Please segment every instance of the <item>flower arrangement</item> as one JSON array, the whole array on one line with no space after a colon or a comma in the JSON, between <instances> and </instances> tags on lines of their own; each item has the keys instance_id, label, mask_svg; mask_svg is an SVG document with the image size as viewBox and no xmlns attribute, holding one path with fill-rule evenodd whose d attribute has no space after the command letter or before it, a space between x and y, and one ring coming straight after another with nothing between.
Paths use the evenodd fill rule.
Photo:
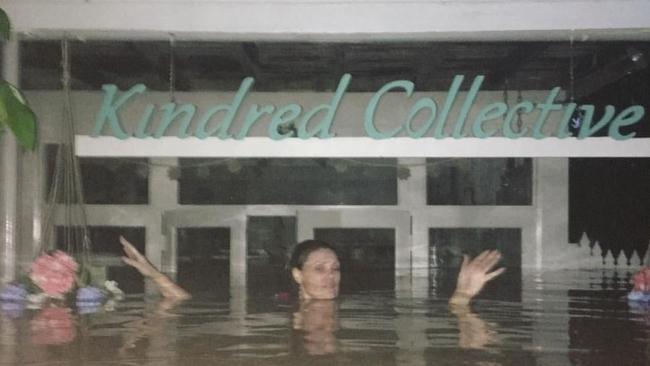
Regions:
<instances>
[{"instance_id":1,"label":"flower arrangement","mask_svg":"<svg viewBox=\"0 0 650 366\"><path fill-rule=\"evenodd\" d=\"M11 318L19 318L26 309L39 309L30 320L30 328L32 335L32 343L39 345L60 345L70 343L76 337L77 331L74 314L69 303L74 304L78 314L94 313L102 306L109 311L113 309L115 299L121 299L124 295L115 281L106 281L101 288L90 284L90 276L86 268L65 252L57 250L52 252L42 254L32 263L28 274L20 277L17 281L7 284L0 292L0 308L4 316Z\"/></svg>"},{"instance_id":2,"label":"flower arrangement","mask_svg":"<svg viewBox=\"0 0 650 366\"><path fill-rule=\"evenodd\" d=\"M58 250L50 254L44 254L40 256L32 263L29 277L43 292L47 296L54 298L59 298L71 291L75 284L76 273L79 267L75 260L64 252Z\"/></svg>"},{"instance_id":3,"label":"flower arrangement","mask_svg":"<svg viewBox=\"0 0 650 366\"><path fill-rule=\"evenodd\" d=\"M650 267L646 267L638 272L633 276L633 280L634 286L632 291L628 295L628 300L640 302L650 302Z\"/></svg>"},{"instance_id":4,"label":"flower arrangement","mask_svg":"<svg viewBox=\"0 0 650 366\"><path fill-rule=\"evenodd\" d=\"M15 304L26 303L31 307L41 307L47 300L56 301L73 300L78 308L95 307L110 298L120 298L124 295L114 281L106 281L102 288L90 285L90 277L86 269L79 265L75 259L63 251L57 250L52 252L40 255L31 265L30 272L16 281L5 286L0 293L0 300L3 304L3 308L16 308Z\"/></svg>"}]
</instances>

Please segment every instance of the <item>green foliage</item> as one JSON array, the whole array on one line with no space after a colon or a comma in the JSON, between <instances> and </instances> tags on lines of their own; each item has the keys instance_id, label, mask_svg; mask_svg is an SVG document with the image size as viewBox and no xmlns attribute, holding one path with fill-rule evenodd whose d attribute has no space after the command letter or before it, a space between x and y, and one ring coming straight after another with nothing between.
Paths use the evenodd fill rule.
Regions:
<instances>
[{"instance_id":1,"label":"green foliage","mask_svg":"<svg viewBox=\"0 0 650 366\"><path fill-rule=\"evenodd\" d=\"M10 22L8 16L5 11L0 8L0 39L7 40L9 39L11 29Z\"/></svg>"},{"instance_id":2,"label":"green foliage","mask_svg":"<svg viewBox=\"0 0 650 366\"><path fill-rule=\"evenodd\" d=\"M0 82L0 125L11 130L15 136L20 145L29 150L33 150L36 144L36 117L22 94L18 89L4 80Z\"/></svg>"},{"instance_id":3,"label":"green foliage","mask_svg":"<svg viewBox=\"0 0 650 366\"><path fill-rule=\"evenodd\" d=\"M91 273L92 268L88 268L91 266L86 266L82 264L83 265L80 265L75 278L77 287L80 288L84 287L89 286L92 284L92 271ZM80 263L79 261L76 262Z\"/></svg>"},{"instance_id":4,"label":"green foliage","mask_svg":"<svg viewBox=\"0 0 650 366\"><path fill-rule=\"evenodd\" d=\"M28 274L19 274L16 279L15 282L24 286L28 293L33 294L38 293L42 291L31 279Z\"/></svg>"},{"instance_id":5,"label":"green foliage","mask_svg":"<svg viewBox=\"0 0 650 366\"><path fill-rule=\"evenodd\" d=\"M36 144L36 117L34 113L28 105L22 93L14 86L4 80L0 80L0 133L7 129L11 131L15 136L18 143L26 149L33 150ZM11 31L11 27L8 15L4 10L0 8L0 41L9 39Z\"/></svg>"}]
</instances>

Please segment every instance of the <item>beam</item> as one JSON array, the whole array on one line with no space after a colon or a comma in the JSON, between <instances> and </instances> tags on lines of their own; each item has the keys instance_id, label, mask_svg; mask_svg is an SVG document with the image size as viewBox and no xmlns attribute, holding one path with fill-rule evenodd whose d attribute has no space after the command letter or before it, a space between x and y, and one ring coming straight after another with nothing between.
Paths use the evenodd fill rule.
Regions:
<instances>
[{"instance_id":1,"label":"beam","mask_svg":"<svg viewBox=\"0 0 650 366\"><path fill-rule=\"evenodd\" d=\"M511 139L498 137L482 139L477 138L449 139L438 140L431 138L412 139L408 138L397 138L378 140L366 137L341 137L329 139L288 139L277 141L264 137L251 137L241 140L222 140L218 138L209 138L202 140L191 138L164 137L157 139L130 139L122 140L108 136L95 137L76 135L77 155L91 157L241 157L367 157L650 157L650 138L638 138L621 141L606 137L594 137L583 140L550 138L542 139L527 138Z\"/></svg>"}]
</instances>

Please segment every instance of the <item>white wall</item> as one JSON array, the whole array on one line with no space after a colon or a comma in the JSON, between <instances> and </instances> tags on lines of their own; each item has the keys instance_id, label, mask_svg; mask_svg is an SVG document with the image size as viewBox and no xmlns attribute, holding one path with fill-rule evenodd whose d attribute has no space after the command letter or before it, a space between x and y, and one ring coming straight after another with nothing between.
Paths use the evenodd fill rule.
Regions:
<instances>
[{"instance_id":1,"label":"white wall","mask_svg":"<svg viewBox=\"0 0 650 366\"><path fill-rule=\"evenodd\" d=\"M381 38L436 39L567 39L571 30L576 30L577 39L614 39L649 38L649 33L636 30L650 27L650 2L643 0L467 0L445 1L400 0L396 1L364 0L333 1L315 0L121 0L4 0L1 5L8 13L17 31L33 35L50 37L57 32L66 31L86 37L154 37L173 32L180 38L195 38L200 36L213 39L355 39L364 40Z\"/></svg>"}]
</instances>

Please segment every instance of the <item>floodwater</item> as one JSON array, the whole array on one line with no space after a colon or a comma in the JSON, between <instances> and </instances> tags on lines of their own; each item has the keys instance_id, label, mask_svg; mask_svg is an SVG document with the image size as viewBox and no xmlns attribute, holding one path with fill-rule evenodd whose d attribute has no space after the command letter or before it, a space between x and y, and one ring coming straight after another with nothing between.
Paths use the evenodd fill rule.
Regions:
<instances>
[{"instance_id":1,"label":"floodwater","mask_svg":"<svg viewBox=\"0 0 650 366\"><path fill-rule=\"evenodd\" d=\"M648 365L650 358L650 309L628 304L625 296L631 271L562 271L545 274L523 274L516 299L500 300L498 294L477 300L471 308L449 308L445 299L434 295L434 285L424 292L387 290L359 291L345 294L337 301L312 302L301 306L283 297L255 296L256 291L249 288L244 297L233 296L220 299L198 297L180 304L165 302L154 297L128 296L125 300L96 309L68 309L60 307L22 311L5 307L0 325L0 364L53 365L407 365Z\"/></svg>"}]
</instances>

